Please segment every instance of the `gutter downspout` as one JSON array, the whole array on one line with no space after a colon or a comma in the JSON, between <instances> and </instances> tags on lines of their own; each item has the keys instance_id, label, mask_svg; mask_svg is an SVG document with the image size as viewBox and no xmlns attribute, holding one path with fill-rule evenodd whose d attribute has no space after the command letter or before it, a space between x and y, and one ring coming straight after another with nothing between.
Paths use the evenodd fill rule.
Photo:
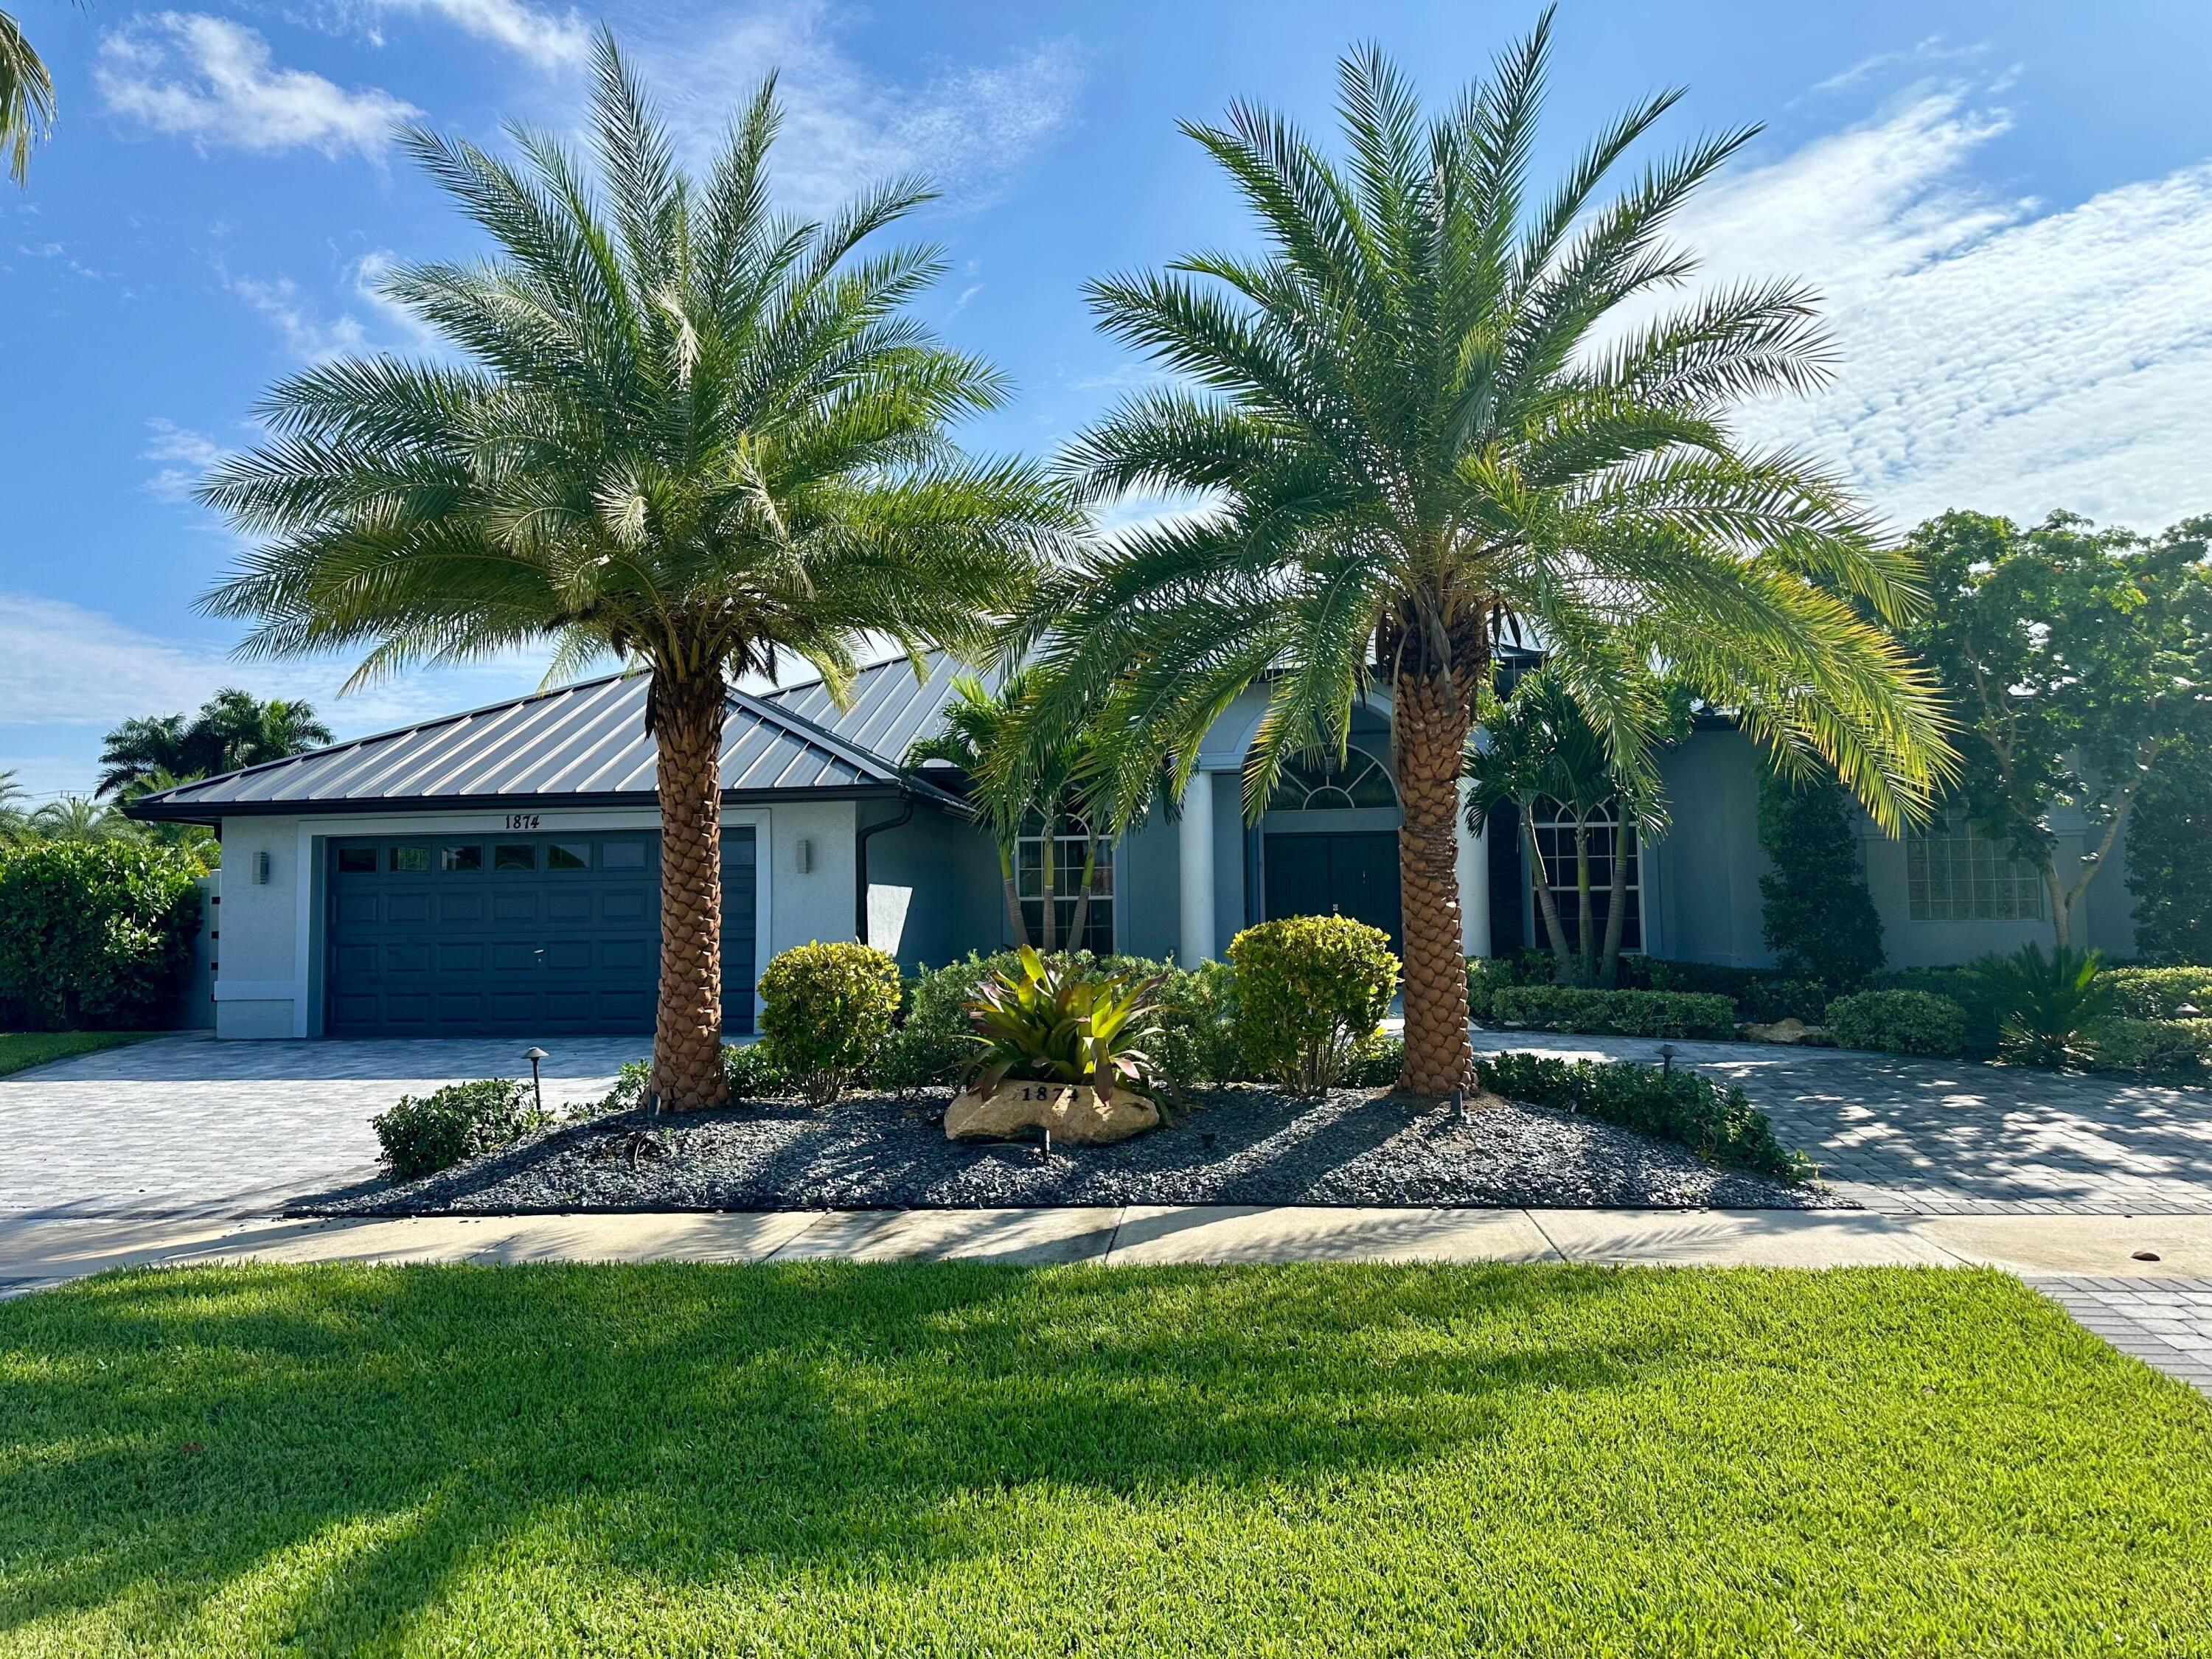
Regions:
<instances>
[{"instance_id":1,"label":"gutter downspout","mask_svg":"<svg viewBox=\"0 0 2212 1659\"><path fill-rule=\"evenodd\" d=\"M874 835L906 825L914 817L915 805L912 795L902 789L899 795L903 806L897 816L883 823L861 828L856 832L855 855L855 939L863 945L870 945L869 891L870 888L868 854L870 840Z\"/></svg>"}]
</instances>

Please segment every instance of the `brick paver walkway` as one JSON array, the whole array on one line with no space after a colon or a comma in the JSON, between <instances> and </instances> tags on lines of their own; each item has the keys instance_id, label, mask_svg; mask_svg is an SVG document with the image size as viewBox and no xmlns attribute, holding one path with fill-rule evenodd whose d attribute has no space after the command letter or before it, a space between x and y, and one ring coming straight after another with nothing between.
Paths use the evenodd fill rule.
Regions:
<instances>
[{"instance_id":1,"label":"brick paver walkway","mask_svg":"<svg viewBox=\"0 0 2212 1659\"><path fill-rule=\"evenodd\" d=\"M2087 1329L2119 1349L2212 1395L2212 1279L2163 1279L2122 1278L2045 1278L2027 1281L2062 1304Z\"/></svg>"},{"instance_id":2,"label":"brick paver walkway","mask_svg":"<svg viewBox=\"0 0 2212 1659\"><path fill-rule=\"evenodd\" d=\"M2011 1066L1762 1044L1684 1042L1674 1045L1677 1063L1740 1083L1754 1103L1771 1115L1780 1139L1813 1157L1835 1188L1868 1207L1895 1212L1942 1214L2011 1213L2173 1214L2212 1212L2212 1091L2154 1087L2120 1080ZM1518 1048L1657 1063L1658 1042L1518 1032L1478 1032L1481 1049Z\"/></svg>"},{"instance_id":3,"label":"brick paver walkway","mask_svg":"<svg viewBox=\"0 0 2212 1659\"><path fill-rule=\"evenodd\" d=\"M81 1056L0 1079L0 1216L98 1217L270 1215L297 1197L350 1185L373 1176L378 1149L368 1120L406 1093L420 1094L445 1082L489 1076L527 1076L529 1038L227 1042L190 1033ZM649 1048L647 1038L541 1038L547 1105L603 1096L619 1066Z\"/></svg>"}]
</instances>

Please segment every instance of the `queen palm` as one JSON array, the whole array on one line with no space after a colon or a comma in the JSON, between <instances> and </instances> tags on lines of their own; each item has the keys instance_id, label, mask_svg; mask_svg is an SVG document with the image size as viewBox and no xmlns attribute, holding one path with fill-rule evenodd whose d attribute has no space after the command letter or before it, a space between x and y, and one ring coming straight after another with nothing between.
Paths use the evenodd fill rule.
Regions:
<instances>
[{"instance_id":1,"label":"queen palm","mask_svg":"<svg viewBox=\"0 0 2212 1659\"><path fill-rule=\"evenodd\" d=\"M780 653L810 662L842 696L867 632L907 648L970 649L1073 517L1035 467L964 459L946 436L951 419L994 404L1001 381L984 363L941 347L903 308L942 269L934 250L911 246L856 258L860 244L928 198L911 179L879 188L823 224L772 211L766 164L779 119L771 82L750 102L706 178L690 179L609 37L596 52L591 146L598 179L553 139L515 130L519 164L417 130L405 144L495 244L490 260L399 269L384 291L443 337L457 361L339 360L280 382L263 405L272 440L216 469L202 494L264 542L205 602L216 614L254 618L246 655L368 647L353 684L418 663L462 663L533 644L553 649L549 681L607 654L647 674L645 724L655 739L661 833L662 943L653 1079L664 1104L681 1109L720 1101L720 754L730 676L774 674Z\"/></svg>"},{"instance_id":2,"label":"queen palm","mask_svg":"<svg viewBox=\"0 0 2212 1659\"><path fill-rule=\"evenodd\" d=\"M31 149L50 131L57 107L50 72L12 15L0 11L0 150L7 153L9 173L20 185L27 182Z\"/></svg>"},{"instance_id":3,"label":"queen palm","mask_svg":"<svg viewBox=\"0 0 2212 1659\"><path fill-rule=\"evenodd\" d=\"M1264 683L1268 698L1244 775L1247 812L1262 812L1286 759L1307 750L1344 752L1353 702L1378 684L1389 696L1401 826L1407 1087L1431 1094L1458 1085L1469 1066L1455 831L1462 748L1502 629L1532 629L1626 773L1650 767L1635 682L1654 649L1701 695L1741 712L1756 736L1830 761L1886 826L1918 810L1945 749L1929 688L1882 628L1917 604L1913 566L1883 546L1836 481L1790 456L1747 447L1724 424L1735 401L1816 386L1829 361L1810 295L1788 282L1734 287L1638 321L1626 308L1694 269L1665 234L1670 219L1750 135L1728 132L1657 161L1613 201L1597 199L1607 173L1680 95L1656 95L1606 128L1546 197L1527 183L1547 57L1550 14L1447 112L1427 118L1402 77L1371 50L1340 65L1346 159L1334 161L1284 118L1240 105L1224 125L1184 129L1218 161L1260 224L1262 252L1197 253L1159 273L1115 276L1090 289L1102 325L1185 382L1129 396L1071 447L1066 469L1096 495L1182 490L1203 508L1111 538L1048 585L1003 647L1049 666L1067 709L1119 708L1105 726L1173 756L1187 779L1204 731L1247 686ZM1146 768L1133 752L1115 770L1133 781Z\"/></svg>"}]
</instances>

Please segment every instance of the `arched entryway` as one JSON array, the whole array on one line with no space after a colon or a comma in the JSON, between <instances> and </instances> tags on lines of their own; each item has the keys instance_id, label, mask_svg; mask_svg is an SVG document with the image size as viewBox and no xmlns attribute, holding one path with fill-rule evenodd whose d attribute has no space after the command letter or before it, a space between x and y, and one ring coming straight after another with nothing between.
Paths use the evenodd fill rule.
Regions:
<instances>
[{"instance_id":1,"label":"arched entryway","mask_svg":"<svg viewBox=\"0 0 2212 1659\"><path fill-rule=\"evenodd\" d=\"M1402 927L1398 836L1401 818L1387 761L1387 732L1358 733L1342 759L1328 754L1296 757L1286 769L1258 832L1262 916L1266 918L1342 913L1385 930L1394 951L1401 951Z\"/></svg>"}]
</instances>

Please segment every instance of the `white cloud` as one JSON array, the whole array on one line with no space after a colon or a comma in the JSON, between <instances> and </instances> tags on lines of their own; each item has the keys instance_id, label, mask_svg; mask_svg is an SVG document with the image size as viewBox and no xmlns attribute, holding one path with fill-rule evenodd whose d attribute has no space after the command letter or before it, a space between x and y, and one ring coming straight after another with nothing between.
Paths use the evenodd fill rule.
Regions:
<instances>
[{"instance_id":1,"label":"white cloud","mask_svg":"<svg viewBox=\"0 0 2212 1659\"><path fill-rule=\"evenodd\" d=\"M101 38L94 77L107 108L161 132L188 137L202 150L228 147L268 153L308 148L334 157L350 152L372 159L381 157L395 123L422 113L415 106L377 88L349 91L310 71L273 68L269 44L261 34L234 21L207 15L164 12L140 18Z\"/></svg>"},{"instance_id":2,"label":"white cloud","mask_svg":"<svg viewBox=\"0 0 2212 1659\"><path fill-rule=\"evenodd\" d=\"M665 100L672 119L696 153L718 147L728 123L767 73L775 70L786 119L774 161L780 203L813 214L840 204L868 183L919 168L951 198L967 206L990 198L1042 143L1069 124L1084 76L1080 53L1069 41L1039 44L999 65L946 67L917 85L894 85L872 76L848 53L839 38L852 19L820 0L782 0L717 22L710 38L665 38L649 42L643 54L649 82Z\"/></svg>"},{"instance_id":3,"label":"white cloud","mask_svg":"<svg viewBox=\"0 0 2212 1659\"><path fill-rule=\"evenodd\" d=\"M475 37L509 49L542 68L554 70L582 63L590 50L592 31L574 10L556 15L537 9L517 0L368 0L380 11L434 12Z\"/></svg>"},{"instance_id":4,"label":"white cloud","mask_svg":"<svg viewBox=\"0 0 2212 1659\"><path fill-rule=\"evenodd\" d=\"M289 353L304 362L317 363L367 350L369 343L366 329L349 312L326 319L289 276L265 278L236 276L217 267L223 287L275 325Z\"/></svg>"},{"instance_id":5,"label":"white cloud","mask_svg":"<svg viewBox=\"0 0 2212 1659\"><path fill-rule=\"evenodd\" d=\"M232 453L213 439L164 418L155 417L148 422L150 436L142 459L165 464L143 485L149 492L164 501L181 502L188 499L191 491L210 468Z\"/></svg>"},{"instance_id":6,"label":"white cloud","mask_svg":"<svg viewBox=\"0 0 2212 1659\"><path fill-rule=\"evenodd\" d=\"M535 690L551 653L520 655L465 669L422 671L349 696L337 695L352 665L330 660L241 664L217 647L149 634L86 606L33 594L0 590L0 769L18 766L24 786L42 793L91 789L103 732L125 718L195 709L220 687L239 686L260 697L307 698L343 740ZM67 641L68 673L53 672L57 641Z\"/></svg>"},{"instance_id":7,"label":"white cloud","mask_svg":"<svg viewBox=\"0 0 2212 1659\"><path fill-rule=\"evenodd\" d=\"M1955 505L2035 519L2056 506L2148 530L2212 505L2203 461L2212 445L2212 163L2117 186L2069 207L1990 190L1972 176L1978 153L2011 125L1989 85L1921 85L1864 123L1729 177L1692 204L1678 224L1680 239L1705 258L1698 283L1796 275L1822 291L1843 359L1835 385L1812 398L1763 404L1746 412L1750 436L1800 445L1850 471L1881 514L1904 524Z\"/></svg>"}]
</instances>

